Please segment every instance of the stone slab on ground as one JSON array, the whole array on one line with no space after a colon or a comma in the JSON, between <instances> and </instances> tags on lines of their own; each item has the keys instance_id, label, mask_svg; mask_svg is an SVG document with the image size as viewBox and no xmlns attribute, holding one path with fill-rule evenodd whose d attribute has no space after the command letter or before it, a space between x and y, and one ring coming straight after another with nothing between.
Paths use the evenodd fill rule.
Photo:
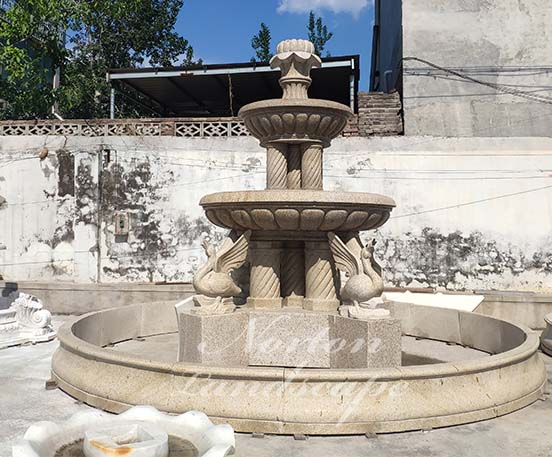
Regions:
<instances>
[{"instance_id":1,"label":"stone slab on ground","mask_svg":"<svg viewBox=\"0 0 552 457\"><path fill-rule=\"evenodd\" d=\"M433 430L427 433L414 432L379 435L374 439L368 439L364 436L336 437L310 437L305 441L297 441L291 436L266 436L264 440L253 439L250 434L236 434L237 448L236 457L279 457L283 455L298 457L334 457L341 454L350 457L363 457L375 455L379 457L463 457L486 456L515 457L548 457L552 448L552 398L548 397L524 409L494 420L448 428ZM30 346L10 348L0 351L0 457L11 457L11 444L16 438L21 437L32 423L43 420L63 421L76 412L91 408L76 401L59 390L45 390L44 386L49 377L51 357L58 345L57 341ZM552 358L543 354L550 382L552 378ZM446 351L465 350L460 347L452 346Z\"/></svg>"}]
</instances>

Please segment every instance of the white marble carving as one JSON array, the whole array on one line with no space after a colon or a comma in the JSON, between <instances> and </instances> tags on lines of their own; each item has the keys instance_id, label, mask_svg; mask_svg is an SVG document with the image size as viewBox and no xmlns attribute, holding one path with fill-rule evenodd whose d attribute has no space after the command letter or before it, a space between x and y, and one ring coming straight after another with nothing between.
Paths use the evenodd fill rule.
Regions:
<instances>
[{"instance_id":1,"label":"white marble carving","mask_svg":"<svg viewBox=\"0 0 552 457\"><path fill-rule=\"evenodd\" d=\"M15 443L12 448L12 457L53 457L59 449L70 444L83 440L87 431L97 430L102 431L108 430L112 433L121 428L136 425L147 431L153 426L160 431L170 436L188 441L196 448L198 457L224 457L233 454L235 449L235 440L233 428L228 424L214 425L204 413L196 411L190 411L178 416L174 416L160 412L152 406L136 406L117 416L96 410L90 410L78 412L62 425L51 422L38 422L29 428L22 439ZM144 454L124 454L136 456Z\"/></svg>"},{"instance_id":2,"label":"white marble carving","mask_svg":"<svg viewBox=\"0 0 552 457\"><path fill-rule=\"evenodd\" d=\"M56 337L56 333L51 324L51 314L48 310L44 309L42 302L35 297L21 292L18 297L8 309L0 310L0 348L23 344L28 342L35 343L49 341Z\"/></svg>"}]
</instances>

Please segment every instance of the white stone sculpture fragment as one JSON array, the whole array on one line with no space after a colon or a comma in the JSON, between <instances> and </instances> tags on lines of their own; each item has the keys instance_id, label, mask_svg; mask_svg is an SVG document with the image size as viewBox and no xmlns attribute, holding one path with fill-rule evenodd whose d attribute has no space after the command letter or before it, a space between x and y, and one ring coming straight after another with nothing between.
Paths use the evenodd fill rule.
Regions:
<instances>
[{"instance_id":1,"label":"white stone sculpture fragment","mask_svg":"<svg viewBox=\"0 0 552 457\"><path fill-rule=\"evenodd\" d=\"M42 302L37 298L31 295L21 292L18 297L7 310L0 310L0 348L23 344L28 342L35 343L49 341L56 337L56 333L51 324L51 314L48 310L44 309Z\"/></svg>"},{"instance_id":2,"label":"white stone sculpture fragment","mask_svg":"<svg viewBox=\"0 0 552 457\"><path fill-rule=\"evenodd\" d=\"M194 297L194 302L200 307L197 312L203 314L221 314L233 312L235 307L232 297L241 294L241 289L235 282L231 275L232 271L239 268L246 262L251 231L246 231L234 242L229 236L224 240L219 250L215 250L213 246L205 240L202 245L208 257L207 262L198 270L193 279L193 286L199 294Z\"/></svg>"},{"instance_id":3,"label":"white stone sculpture fragment","mask_svg":"<svg viewBox=\"0 0 552 457\"><path fill-rule=\"evenodd\" d=\"M382 300L378 299L383 291L383 280L381 274L381 268L375 261L373 256L375 241L371 245L363 247L360 251L360 255L356 255L334 232L328 232L329 245L337 268L347 274L348 278L340 293L342 301L347 308L349 317L362 319L367 318L381 318L389 316L389 311L384 309L376 309L377 305L381 304Z\"/></svg>"},{"instance_id":4,"label":"white stone sculpture fragment","mask_svg":"<svg viewBox=\"0 0 552 457\"><path fill-rule=\"evenodd\" d=\"M176 416L160 412L152 406L136 406L117 416L97 410L90 410L78 412L63 424L58 424L51 422L39 422L33 425L28 429L23 438L15 443L12 448L12 457L53 457L60 448L82 441L84 450L84 441L86 433L96 430L102 434L110 434L117 438L120 432L126 430L130 432L129 438L132 438L132 430L134 426L158 438L165 434L188 442L196 448L199 457L223 457L234 454L235 448L235 438L233 429L229 424L214 425L204 413L196 411L192 411ZM142 457L151 456L160 457L156 454L127 453L124 455ZM92 454L93 457L101 456L105 454ZM98 436L91 433L89 436Z\"/></svg>"}]
</instances>

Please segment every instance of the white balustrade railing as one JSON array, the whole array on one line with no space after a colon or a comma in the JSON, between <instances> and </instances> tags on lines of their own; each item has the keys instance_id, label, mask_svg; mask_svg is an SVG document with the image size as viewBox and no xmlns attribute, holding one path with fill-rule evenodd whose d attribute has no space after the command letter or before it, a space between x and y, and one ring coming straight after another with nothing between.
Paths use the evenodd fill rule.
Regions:
<instances>
[{"instance_id":1,"label":"white balustrade railing","mask_svg":"<svg viewBox=\"0 0 552 457\"><path fill-rule=\"evenodd\" d=\"M60 121L48 120L26 121L0 121L0 136L48 135L96 137L107 136L165 136L188 137L233 137L248 136L249 132L242 121L236 118L179 118L177 119L143 119L97 120L72 120Z\"/></svg>"}]
</instances>

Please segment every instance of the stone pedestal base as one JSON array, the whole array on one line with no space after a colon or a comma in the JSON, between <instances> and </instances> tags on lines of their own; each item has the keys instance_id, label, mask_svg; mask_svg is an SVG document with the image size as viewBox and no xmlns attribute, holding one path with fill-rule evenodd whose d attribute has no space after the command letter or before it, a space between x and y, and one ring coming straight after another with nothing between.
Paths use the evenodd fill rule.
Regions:
<instances>
[{"instance_id":1,"label":"stone pedestal base","mask_svg":"<svg viewBox=\"0 0 552 457\"><path fill-rule=\"evenodd\" d=\"M337 315L332 327L332 339L339 341L343 344L347 344L343 350L336 350L332 353L331 368L384 368L401 366L401 333L400 320L389 317L368 319L364 320L347 318Z\"/></svg>"},{"instance_id":2,"label":"stone pedestal base","mask_svg":"<svg viewBox=\"0 0 552 457\"><path fill-rule=\"evenodd\" d=\"M277 309L282 308L282 298L265 298L249 297L246 302L247 307L257 309Z\"/></svg>"},{"instance_id":3,"label":"stone pedestal base","mask_svg":"<svg viewBox=\"0 0 552 457\"><path fill-rule=\"evenodd\" d=\"M247 333L248 346L246 349L248 353L249 365L321 368L331 368L330 351L330 326L331 316L319 313L308 313L301 311L293 312L250 312Z\"/></svg>"},{"instance_id":4,"label":"stone pedestal base","mask_svg":"<svg viewBox=\"0 0 552 457\"><path fill-rule=\"evenodd\" d=\"M178 360L214 366L243 366L248 364L247 354L245 352L248 322L248 313L236 312L229 314L207 315L194 314L189 312L181 312L177 310L179 333L179 343Z\"/></svg>"},{"instance_id":5,"label":"stone pedestal base","mask_svg":"<svg viewBox=\"0 0 552 457\"><path fill-rule=\"evenodd\" d=\"M331 313L338 309L340 304L339 300L335 299L310 299L308 298L304 300L303 305L304 309L309 311L326 312Z\"/></svg>"},{"instance_id":6,"label":"stone pedestal base","mask_svg":"<svg viewBox=\"0 0 552 457\"><path fill-rule=\"evenodd\" d=\"M200 315L182 311L178 313L180 338L179 361L198 363L214 366L271 366L317 368L375 368L398 367L401 363L401 335L400 320L388 317L362 320L330 314L300 310L261 311L243 309L230 314L216 315Z\"/></svg>"},{"instance_id":7,"label":"stone pedestal base","mask_svg":"<svg viewBox=\"0 0 552 457\"><path fill-rule=\"evenodd\" d=\"M288 297L283 298L282 303L282 307L284 308L288 308L303 309L304 297L300 296L290 296Z\"/></svg>"}]
</instances>

